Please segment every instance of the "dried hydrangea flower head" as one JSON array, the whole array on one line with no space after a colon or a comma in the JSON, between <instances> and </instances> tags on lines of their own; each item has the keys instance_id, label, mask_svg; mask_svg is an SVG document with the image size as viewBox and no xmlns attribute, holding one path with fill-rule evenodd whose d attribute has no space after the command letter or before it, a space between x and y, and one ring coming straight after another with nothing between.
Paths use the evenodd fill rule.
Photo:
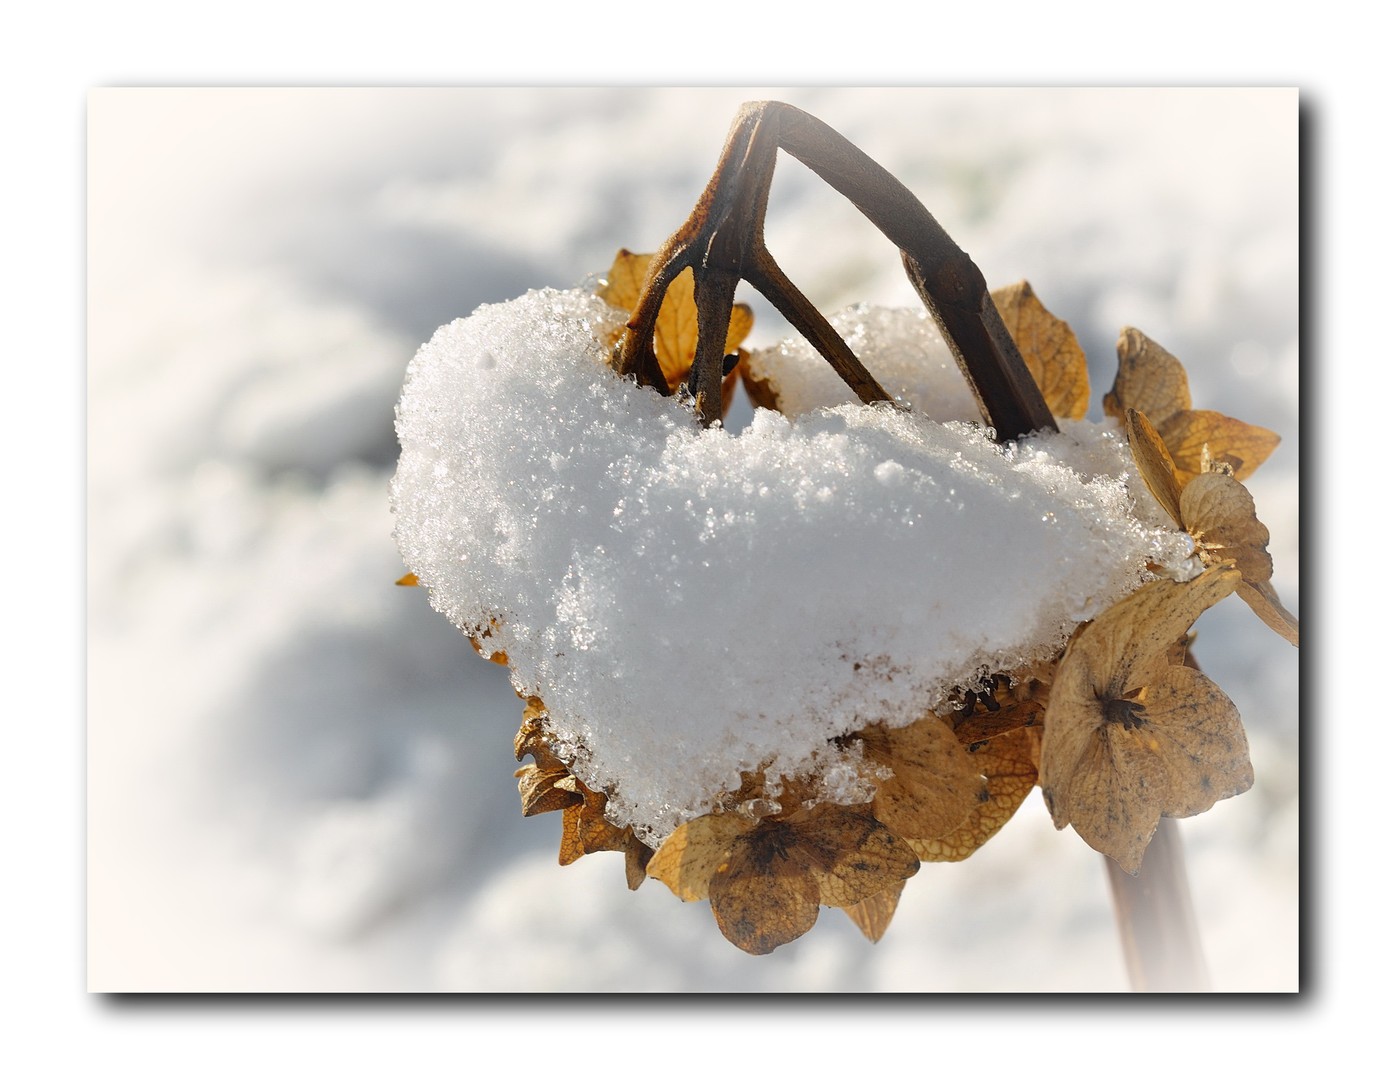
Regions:
<instances>
[{"instance_id":1,"label":"dried hydrangea flower head","mask_svg":"<svg viewBox=\"0 0 1386 1080\"><path fill-rule=\"evenodd\" d=\"M686 224L652 257L622 251L596 293L539 291L443 327L412 362L397 414L402 456L392 488L397 540L412 575L485 657L505 664L526 708L515 746L523 813L562 812L561 863L595 851L622 851L631 889L651 875L684 900L707 900L722 934L746 952L767 953L809 930L823 905L842 907L870 940L880 939L920 862L963 860L996 834L1039 782L1059 827L1066 825L1134 871L1161 815L1194 814L1251 783L1239 719L1220 691L1184 661L1187 629L1200 611L1237 588L1276 608L1264 538L1249 503L1225 485L1264 458L1267 432L1191 409L1177 362L1125 362L1105 407L1134 432L1129 443L1113 421L1088 422L1088 365L1068 325L1046 311L1026 282L991 293L974 265L893 177L811 116L775 103L755 103L739 116L710 187ZM764 202L777 149L794 154L852 199L898 246L929 314L860 308L825 319L798 293L763 247ZM731 296L743 278L783 311L802 336L767 351L742 350L751 317ZM719 422L738 383L761 405L746 430L730 434ZM1124 343L1133 358L1158 355Z\"/></svg>"}]
</instances>

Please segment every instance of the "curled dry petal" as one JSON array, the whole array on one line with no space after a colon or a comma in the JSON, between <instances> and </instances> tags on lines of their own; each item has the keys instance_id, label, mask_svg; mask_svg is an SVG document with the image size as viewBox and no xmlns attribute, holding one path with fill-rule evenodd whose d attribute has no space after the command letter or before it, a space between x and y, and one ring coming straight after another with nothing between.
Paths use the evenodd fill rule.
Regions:
<instances>
[{"instance_id":1,"label":"curled dry petal","mask_svg":"<svg viewBox=\"0 0 1386 1080\"><path fill-rule=\"evenodd\" d=\"M1215 470L1192 478L1184 487L1180 497L1180 517L1186 530L1194 540L1206 566L1216 562L1232 562L1240 572L1243 584L1254 585L1270 581L1273 561L1267 551L1270 531L1256 518L1254 502L1248 490L1229 474Z\"/></svg>"},{"instance_id":2,"label":"curled dry petal","mask_svg":"<svg viewBox=\"0 0 1386 1080\"><path fill-rule=\"evenodd\" d=\"M724 937L742 950L754 955L764 955L806 933L817 921L820 903L817 885L809 875L794 868L775 852L747 845L737 847L714 878L710 900L713 914Z\"/></svg>"},{"instance_id":3,"label":"curled dry petal","mask_svg":"<svg viewBox=\"0 0 1386 1080\"><path fill-rule=\"evenodd\" d=\"M919 862L906 845L863 808L821 804L789 821L764 821L735 840L726 861L713 874L708 896L719 927L728 939L747 952L761 955L805 933L816 921L819 904L848 908L917 873Z\"/></svg>"},{"instance_id":4,"label":"curled dry petal","mask_svg":"<svg viewBox=\"0 0 1386 1080\"><path fill-rule=\"evenodd\" d=\"M578 791L577 782L565 768L545 768L532 764L524 766L514 774L518 778L522 805L522 816L528 817L577 805L583 802L583 795Z\"/></svg>"},{"instance_id":5,"label":"curled dry petal","mask_svg":"<svg viewBox=\"0 0 1386 1080\"><path fill-rule=\"evenodd\" d=\"M1162 439L1179 485L1206 471L1208 461L1229 463L1237 480L1246 480L1281 441L1275 433L1210 410L1193 410L1185 369L1179 360L1141 332L1128 326L1122 330L1118 344L1118 370L1112 390L1102 398L1105 413L1121 419L1133 408L1143 413Z\"/></svg>"},{"instance_id":6,"label":"curled dry petal","mask_svg":"<svg viewBox=\"0 0 1386 1080\"><path fill-rule=\"evenodd\" d=\"M1238 587L1237 593L1264 623L1296 647L1299 647L1299 626L1297 618L1282 606L1276 591L1269 581L1252 585L1244 584Z\"/></svg>"},{"instance_id":7,"label":"curled dry petal","mask_svg":"<svg viewBox=\"0 0 1386 1080\"><path fill-rule=\"evenodd\" d=\"M819 885L821 902L836 907L850 906L917 872L920 863L904 842L864 807L827 805L818 806L798 830L799 842L795 849Z\"/></svg>"},{"instance_id":8,"label":"curled dry petal","mask_svg":"<svg viewBox=\"0 0 1386 1080\"><path fill-rule=\"evenodd\" d=\"M686 901L708 898L723 935L748 953L763 954L801 935L815 924L820 904L849 908L891 889L918 870L919 863L905 843L875 819L865 807L820 804L783 820L769 819L755 822L736 814L709 814L684 823L673 832L650 860L646 871Z\"/></svg>"},{"instance_id":9,"label":"curled dry petal","mask_svg":"<svg viewBox=\"0 0 1386 1080\"><path fill-rule=\"evenodd\" d=\"M880 941L894 916L905 882L901 880L882 891L843 909L846 914L868 939L874 943Z\"/></svg>"},{"instance_id":10,"label":"curled dry petal","mask_svg":"<svg viewBox=\"0 0 1386 1080\"><path fill-rule=\"evenodd\" d=\"M1181 480L1161 436L1138 409L1126 410L1128 437L1136 464L1148 488L1180 528L1188 532L1204 565L1225 562L1236 566L1243 578L1236 591L1265 624L1298 648L1299 642L1298 619L1284 608L1270 582L1273 563L1268 551L1269 531L1256 517L1254 499L1226 464Z\"/></svg>"},{"instance_id":11,"label":"curled dry petal","mask_svg":"<svg viewBox=\"0 0 1386 1080\"><path fill-rule=\"evenodd\" d=\"M977 802L965 820L948 834L929 840L909 840L910 846L922 861L960 861L967 858L995 834L1014 814L1037 782L1041 741L1038 727L1022 727L1010 730L968 748L974 766L986 779L985 797Z\"/></svg>"},{"instance_id":12,"label":"curled dry petal","mask_svg":"<svg viewBox=\"0 0 1386 1080\"><path fill-rule=\"evenodd\" d=\"M897 835L914 841L941 837L963 823L985 793L985 783L973 760L958 740L949 724L930 714L904 728L871 727L862 733L863 753L869 760L889 767L895 775L879 784L873 805L876 818Z\"/></svg>"},{"instance_id":13,"label":"curled dry petal","mask_svg":"<svg viewBox=\"0 0 1386 1080\"><path fill-rule=\"evenodd\" d=\"M697 310L694 301L693 269L688 268L675 277L667 289L655 322L654 347L656 356L669 386L675 387L686 379L695 357L697 344ZM617 255L597 295L615 307L630 311L635 307L642 291L653 254L635 254L623 248ZM723 355L735 353L751 330L754 316L746 304L733 305ZM724 383L724 400L730 402L729 387ZM727 377L734 382L735 375Z\"/></svg>"},{"instance_id":14,"label":"curled dry petal","mask_svg":"<svg viewBox=\"0 0 1386 1080\"><path fill-rule=\"evenodd\" d=\"M1126 411L1128 441L1137 467L1147 487L1173 520L1182 527L1180 507L1180 489L1174 463L1156 429L1143 412L1129 407Z\"/></svg>"},{"instance_id":15,"label":"curled dry petal","mask_svg":"<svg viewBox=\"0 0 1386 1080\"><path fill-rule=\"evenodd\" d=\"M1157 429L1177 413L1191 408L1192 402L1186 374L1182 364L1161 346L1133 327L1124 327L1120 333L1117 348L1119 366L1113 389L1103 397L1104 412L1120 419L1129 407L1143 411Z\"/></svg>"},{"instance_id":16,"label":"curled dry petal","mask_svg":"<svg viewBox=\"0 0 1386 1080\"><path fill-rule=\"evenodd\" d=\"M735 814L708 814L690 820L680 825L659 847L647 868L648 875L665 883L676 896L685 901L706 900L713 875L726 860L735 840L755 826L753 821Z\"/></svg>"},{"instance_id":17,"label":"curled dry petal","mask_svg":"<svg viewBox=\"0 0 1386 1080\"><path fill-rule=\"evenodd\" d=\"M1072 640L1052 684L1040 764L1040 782L1057 829L1070 824L1090 845L1113 858L1127 873L1135 873L1161 816L1186 816L1209 809L1217 800L1245 791L1253 778L1240 715L1226 695L1201 672L1169 663L1170 650L1203 611L1235 590L1241 579L1236 569L1222 563L1189 582L1153 581L1097 618Z\"/></svg>"},{"instance_id":18,"label":"curled dry petal","mask_svg":"<svg viewBox=\"0 0 1386 1080\"><path fill-rule=\"evenodd\" d=\"M1069 324L1050 313L1039 300L1028 281L1021 282L993 291L990 296L1051 411L1058 417L1081 419L1086 415L1090 396L1090 386L1085 356Z\"/></svg>"},{"instance_id":19,"label":"curled dry petal","mask_svg":"<svg viewBox=\"0 0 1386 1080\"><path fill-rule=\"evenodd\" d=\"M1264 462L1281 440L1274 432L1209 410L1190 410L1174 415L1164 423L1157 426L1174 463L1180 482L1185 483L1203 471L1205 459L1230 464L1237 480L1245 480Z\"/></svg>"}]
</instances>

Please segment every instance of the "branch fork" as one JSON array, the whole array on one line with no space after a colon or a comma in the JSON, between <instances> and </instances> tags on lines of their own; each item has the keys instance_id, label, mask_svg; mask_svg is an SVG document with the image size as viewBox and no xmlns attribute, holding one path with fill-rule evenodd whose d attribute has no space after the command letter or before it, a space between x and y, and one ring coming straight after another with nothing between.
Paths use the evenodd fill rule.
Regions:
<instances>
[{"instance_id":1,"label":"branch fork","mask_svg":"<svg viewBox=\"0 0 1386 1080\"><path fill-rule=\"evenodd\" d=\"M764 222L777 151L781 149L797 158L857 206L900 250L907 277L933 315L998 441L1010 441L1029 433L1058 426L993 303L981 271L901 182L829 126L790 105L774 101L744 104L734 122L715 171L685 224L668 239L652 261L643 290L616 350L615 370L667 395L671 392L653 352L654 322L670 282L686 268L693 268L699 342L687 385L701 422L707 427L721 418L722 344L739 280L750 283L810 342L865 404L893 400L827 321L781 270L764 243Z\"/></svg>"}]
</instances>

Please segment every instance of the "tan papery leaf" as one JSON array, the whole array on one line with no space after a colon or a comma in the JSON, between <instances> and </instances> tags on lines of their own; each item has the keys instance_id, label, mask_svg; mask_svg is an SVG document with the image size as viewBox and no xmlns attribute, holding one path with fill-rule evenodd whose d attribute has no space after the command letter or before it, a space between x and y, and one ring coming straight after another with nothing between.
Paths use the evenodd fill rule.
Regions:
<instances>
[{"instance_id":1,"label":"tan papery leaf","mask_svg":"<svg viewBox=\"0 0 1386 1080\"><path fill-rule=\"evenodd\" d=\"M1296 647L1299 647L1299 626L1297 618L1285 609L1270 582L1265 582L1254 585L1240 585L1236 592L1251 608L1264 623Z\"/></svg>"},{"instance_id":2,"label":"tan papery leaf","mask_svg":"<svg viewBox=\"0 0 1386 1080\"><path fill-rule=\"evenodd\" d=\"M1174 464L1179 482L1183 484L1205 471L1205 460L1229 463L1237 480L1245 480L1265 461L1280 442L1280 437L1270 430L1246 423L1210 410L1186 410L1156 424Z\"/></svg>"},{"instance_id":3,"label":"tan papery leaf","mask_svg":"<svg viewBox=\"0 0 1386 1080\"><path fill-rule=\"evenodd\" d=\"M728 941L752 955L764 955L806 933L817 921L820 903L818 884L803 866L790 864L774 846L737 844L727 862L716 871L710 886L709 902L719 928Z\"/></svg>"},{"instance_id":4,"label":"tan papery leaf","mask_svg":"<svg viewBox=\"0 0 1386 1080\"><path fill-rule=\"evenodd\" d=\"M985 782L950 725L934 715L928 715L903 728L870 727L861 733L865 758L890 768L894 776L880 783L872 805L877 819L897 835L917 841L941 836L958 827L968 816L985 790Z\"/></svg>"},{"instance_id":5,"label":"tan papery leaf","mask_svg":"<svg viewBox=\"0 0 1386 1080\"><path fill-rule=\"evenodd\" d=\"M1130 407L1144 413L1157 430L1162 430L1163 423L1176 413L1191 408L1192 403L1186 374L1182 364L1162 347L1134 327L1124 327L1120 333L1117 347L1118 367L1113 389L1102 398L1106 415L1122 418Z\"/></svg>"},{"instance_id":6,"label":"tan papery leaf","mask_svg":"<svg viewBox=\"0 0 1386 1080\"><path fill-rule=\"evenodd\" d=\"M935 839L909 842L911 847L922 861L959 861L967 858L1000 830L1024 801L1037 781L1041 741L1039 728L1022 726L968 747L974 767L984 774L986 781L985 797L978 802L964 822L950 833Z\"/></svg>"},{"instance_id":7,"label":"tan papery leaf","mask_svg":"<svg viewBox=\"0 0 1386 1080\"><path fill-rule=\"evenodd\" d=\"M653 850L632 836L625 849L625 867L628 889L632 891L637 890L647 876L647 866L653 855Z\"/></svg>"},{"instance_id":8,"label":"tan papery leaf","mask_svg":"<svg viewBox=\"0 0 1386 1080\"><path fill-rule=\"evenodd\" d=\"M522 816L526 817L563 809L583 802L583 795L577 790L576 781L565 769L542 768L537 765L526 765L514 773L518 779L522 805Z\"/></svg>"},{"instance_id":9,"label":"tan papery leaf","mask_svg":"<svg viewBox=\"0 0 1386 1080\"><path fill-rule=\"evenodd\" d=\"M1126 409L1128 439L1135 463L1147 487L1176 524L1182 525L1180 506L1180 489L1173 461L1157 431L1144 414L1136 409Z\"/></svg>"},{"instance_id":10,"label":"tan papery leaf","mask_svg":"<svg viewBox=\"0 0 1386 1080\"><path fill-rule=\"evenodd\" d=\"M867 938L874 943L880 941L893 918L904 887L903 880L874 895L842 909Z\"/></svg>"},{"instance_id":11,"label":"tan papery leaf","mask_svg":"<svg viewBox=\"0 0 1386 1080\"><path fill-rule=\"evenodd\" d=\"M1090 386L1085 356L1069 324L1050 313L1038 299L1027 280L991 292L994 302L1047 404L1056 416L1079 420L1086 415L1090 396Z\"/></svg>"},{"instance_id":12,"label":"tan papery leaf","mask_svg":"<svg viewBox=\"0 0 1386 1080\"><path fill-rule=\"evenodd\" d=\"M1243 585L1254 585L1267 582L1272 575L1272 561L1267 549L1270 531L1256 518L1254 501L1247 489L1232 476L1218 470L1194 476L1184 487L1180 497L1180 517L1184 529L1194 539L1204 563L1231 562L1240 570Z\"/></svg>"},{"instance_id":13,"label":"tan papery leaf","mask_svg":"<svg viewBox=\"0 0 1386 1080\"><path fill-rule=\"evenodd\" d=\"M795 830L796 841L792 856L807 867L817 880L821 903L837 907L848 907L917 872L920 863L907 844L863 807L823 804L815 808Z\"/></svg>"},{"instance_id":14,"label":"tan papery leaf","mask_svg":"<svg viewBox=\"0 0 1386 1080\"><path fill-rule=\"evenodd\" d=\"M675 895L686 902L706 899L713 874L726 862L732 845L737 838L754 827L754 822L735 814L710 814L695 818L678 826L660 846L646 868L648 875L666 884Z\"/></svg>"},{"instance_id":15,"label":"tan papery leaf","mask_svg":"<svg viewBox=\"0 0 1386 1080\"><path fill-rule=\"evenodd\" d=\"M686 379L695 357L697 342L697 311L694 299L694 283L692 269L687 267L669 284L656 319L654 345L656 357L670 387L676 387ZM613 306L629 311L636 306L653 258L653 254L637 254L621 249L596 294ZM733 305L723 355L735 354L752 328L753 316L748 305ZM730 399L727 382L734 382L734 376L729 376L723 387L724 399Z\"/></svg>"},{"instance_id":16,"label":"tan papery leaf","mask_svg":"<svg viewBox=\"0 0 1386 1080\"><path fill-rule=\"evenodd\" d=\"M1237 569L1220 563L1189 582L1154 580L1098 617L1072 641L1058 667L1050 694L1040 758L1040 782L1056 828L1071 824L1089 845L1113 858L1127 873L1135 873L1161 816L1189 816L1251 786L1251 768L1240 718L1227 696L1200 671L1170 663L1171 650L1202 612L1235 590L1241 579Z\"/></svg>"}]
</instances>

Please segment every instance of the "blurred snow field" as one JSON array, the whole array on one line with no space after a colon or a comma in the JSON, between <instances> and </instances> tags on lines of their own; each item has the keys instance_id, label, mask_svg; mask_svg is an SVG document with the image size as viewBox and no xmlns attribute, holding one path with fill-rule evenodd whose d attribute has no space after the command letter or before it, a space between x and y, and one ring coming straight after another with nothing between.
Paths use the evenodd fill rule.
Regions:
<instances>
[{"instance_id":1,"label":"blurred snow field","mask_svg":"<svg viewBox=\"0 0 1386 1080\"><path fill-rule=\"evenodd\" d=\"M89 99L89 359L88 982L104 991L1032 991L1125 989L1101 860L1071 831L1055 832L1036 793L997 837L965 863L927 865L909 882L891 930L873 947L835 910L808 935L766 957L746 957L721 938L705 905L684 906L656 881L629 893L617 855L557 866L557 817L520 818L511 742L521 709L501 667L483 662L418 589L402 589L387 489L395 467L394 409L409 361L440 325L536 288L568 289L605 270L618 248L652 251L689 213L741 101L786 99L836 127L912 189L997 287L1026 277L1049 309L1072 324L1089 357L1097 420L1122 325L1136 325L1185 362L1196 403L1278 431L1284 442L1247 485L1270 532L1277 590L1298 611L1298 99L1294 90L760 89L416 90L96 90ZM1199 621L1198 661L1241 709L1258 778L1252 790L1182 824L1194 899L1216 990L1291 991L1299 985L1298 654L1232 600ZM918 308L895 254L848 203L782 154L770 203L766 242L791 277L825 313L857 304ZM758 321L750 344L765 349L786 333L768 305L749 292ZM743 397L729 427L757 430Z\"/></svg>"}]
</instances>

